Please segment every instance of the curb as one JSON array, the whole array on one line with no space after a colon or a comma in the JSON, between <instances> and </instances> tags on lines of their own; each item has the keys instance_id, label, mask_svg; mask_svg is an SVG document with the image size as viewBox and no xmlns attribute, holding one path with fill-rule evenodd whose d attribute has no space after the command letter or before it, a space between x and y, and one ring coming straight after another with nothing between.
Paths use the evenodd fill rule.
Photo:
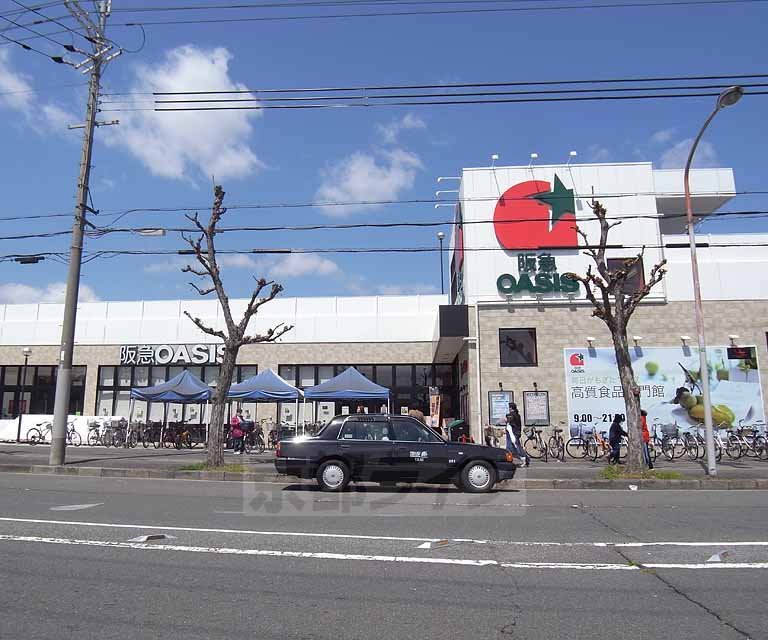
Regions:
<instances>
[{"instance_id":1,"label":"curb","mask_svg":"<svg viewBox=\"0 0 768 640\"><path fill-rule=\"evenodd\" d=\"M257 471L244 473L200 471L189 471L158 469L95 467L85 467L69 465L55 467L44 465L0 464L0 473L59 475L86 477L194 480L237 482L281 481L289 484L300 480L282 476L274 472ZM509 489L601 490L628 490L630 485L634 485L643 490L768 490L768 478L748 479L740 478L726 479L722 478L710 479L699 479L691 478L679 480L661 480L657 479L635 480L607 480L597 479L591 480L569 479L520 479L507 481L503 486Z\"/></svg>"}]
</instances>

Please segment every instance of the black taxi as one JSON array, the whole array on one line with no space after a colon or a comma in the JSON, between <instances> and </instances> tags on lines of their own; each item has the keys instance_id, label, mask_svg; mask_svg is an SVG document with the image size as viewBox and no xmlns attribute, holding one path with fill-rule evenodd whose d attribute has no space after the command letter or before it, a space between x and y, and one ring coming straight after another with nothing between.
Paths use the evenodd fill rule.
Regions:
<instances>
[{"instance_id":1,"label":"black taxi","mask_svg":"<svg viewBox=\"0 0 768 640\"><path fill-rule=\"evenodd\" d=\"M453 484L468 492L480 493L490 491L497 482L514 478L518 464L510 452L500 448L446 441L434 431L413 417L378 414L354 414L337 416L327 423L317 435L309 437L299 437L281 441L276 450L275 466L279 474L316 480L323 491L343 491L350 481L366 481L389 485L399 483Z\"/></svg>"}]
</instances>

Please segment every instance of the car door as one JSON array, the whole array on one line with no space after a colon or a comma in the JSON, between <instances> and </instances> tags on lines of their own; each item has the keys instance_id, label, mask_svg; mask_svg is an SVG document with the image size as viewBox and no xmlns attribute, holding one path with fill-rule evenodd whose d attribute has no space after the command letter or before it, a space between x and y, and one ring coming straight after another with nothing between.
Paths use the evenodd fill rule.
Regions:
<instances>
[{"instance_id":1,"label":"car door","mask_svg":"<svg viewBox=\"0 0 768 640\"><path fill-rule=\"evenodd\" d=\"M376 416L369 417L355 416L349 418L340 429L338 439L338 451L350 464L353 478L374 481L384 481L391 480L392 469L393 441L390 436L391 427L387 418Z\"/></svg>"},{"instance_id":2,"label":"car door","mask_svg":"<svg viewBox=\"0 0 768 640\"><path fill-rule=\"evenodd\" d=\"M392 417L391 421L395 437L393 467L398 480L405 482L429 482L439 480L445 473L449 465L446 443L417 420L405 417Z\"/></svg>"}]
</instances>

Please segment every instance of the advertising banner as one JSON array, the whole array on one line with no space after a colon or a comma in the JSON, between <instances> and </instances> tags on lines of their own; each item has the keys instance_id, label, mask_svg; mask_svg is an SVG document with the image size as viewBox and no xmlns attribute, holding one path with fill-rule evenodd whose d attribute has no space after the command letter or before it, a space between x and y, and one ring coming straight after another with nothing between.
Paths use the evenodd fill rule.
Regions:
<instances>
[{"instance_id":1,"label":"advertising banner","mask_svg":"<svg viewBox=\"0 0 768 640\"><path fill-rule=\"evenodd\" d=\"M676 423L685 430L704 422L703 399L701 395L699 353L697 347L630 347L630 353L634 374L640 390L641 408L647 410L649 425ZM613 348L566 348L564 352L569 421L594 424L600 429L607 429L616 414L625 414L625 405ZM731 354L726 346L707 347L708 365L714 424L738 427L740 421L749 424L765 420L763 399L755 348ZM733 360L729 355L749 356Z\"/></svg>"},{"instance_id":2,"label":"advertising banner","mask_svg":"<svg viewBox=\"0 0 768 640\"><path fill-rule=\"evenodd\" d=\"M506 416L509 412L509 404L514 401L513 391L488 391L489 411L489 424L494 425L506 425Z\"/></svg>"}]
</instances>

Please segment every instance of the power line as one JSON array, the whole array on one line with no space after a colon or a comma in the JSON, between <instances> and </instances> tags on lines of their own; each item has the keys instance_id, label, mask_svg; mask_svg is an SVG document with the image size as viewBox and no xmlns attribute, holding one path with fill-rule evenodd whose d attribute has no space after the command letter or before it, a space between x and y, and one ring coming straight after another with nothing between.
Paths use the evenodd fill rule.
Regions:
<instances>
[{"instance_id":1,"label":"power line","mask_svg":"<svg viewBox=\"0 0 768 640\"><path fill-rule=\"evenodd\" d=\"M263 104L236 106L176 107L134 107L100 108L100 112L135 112L142 111L165 112L189 112L243 110L289 110L392 107L407 106L474 105L528 103L578 102L601 101L653 100L710 97L718 97L720 92L698 92L696 93L616 95L541 97L517 98L446 100L398 100L377 102L335 103L291 104ZM751 91L748 96L768 95L768 91Z\"/></svg>"},{"instance_id":2,"label":"power line","mask_svg":"<svg viewBox=\"0 0 768 640\"><path fill-rule=\"evenodd\" d=\"M411 199L391 199L369 200L285 202L234 204L227 206L227 211L242 210L285 209L304 208L357 207L395 205L430 204L458 204L459 201L449 201L437 198L415 198ZM209 203L200 205L164 207L138 207L112 210L108 209L99 210L99 217L123 216L133 214L156 213L179 213L199 211L209 209ZM682 196L682 193L649 191L639 191L637 192L621 192L588 194L588 198L601 200L643 196L654 196L659 197ZM5 221L67 217L71 214L59 213L3 217L0 221ZM499 196L462 197L460 203L498 201ZM727 196L746 195L768 195L768 190L737 190L728 192ZM696 196L723 196L723 192L713 191L711 192L697 192ZM530 196L505 197L505 201L518 201L531 200ZM581 199L585 197L576 195Z\"/></svg>"},{"instance_id":3,"label":"power line","mask_svg":"<svg viewBox=\"0 0 768 640\"><path fill-rule=\"evenodd\" d=\"M80 36L88 42L93 44L94 40L90 37L62 23L59 19L50 17L35 8L26 6L18 0L10 0L13 2L23 8L24 10L32 12L45 19L42 21L35 21L35 24L42 24L52 22L62 27L72 34Z\"/></svg>"},{"instance_id":4,"label":"power line","mask_svg":"<svg viewBox=\"0 0 768 640\"><path fill-rule=\"evenodd\" d=\"M226 23L294 21L383 17L402 17L448 15L489 14L507 13L607 9L667 7L746 4L764 3L768 0L663 0L659 2L642 2L606 3L582 5L566 4L568 5L459 9L448 9L416 11L370 12L363 13L313 14L286 16L267 16L228 18L175 19L135 22L115 23L115 26L154 26Z\"/></svg>"},{"instance_id":5,"label":"power line","mask_svg":"<svg viewBox=\"0 0 768 640\"><path fill-rule=\"evenodd\" d=\"M296 225L231 226L218 228L217 233L267 232L288 231L345 230L403 228L428 228L448 226L466 226L492 224L503 226L546 221L541 218L526 218L510 220L497 220L489 219L464 221L460 223L456 220L373 222ZM192 227L168 227L154 225L149 227L128 227L124 228L108 227L99 227L85 233L91 237L101 237L113 233L125 233L140 234L153 231L196 234L199 229ZM644 219L662 219L669 220L686 218L686 213L675 214L653 213L651 214L642 214L607 216L606 219L624 221ZM720 217L738 217L759 218L768 217L768 210L748 210L723 212L706 217L698 216L702 221ZM0 237L0 241L59 237L69 234L69 230L58 230L49 232L27 233ZM573 222L591 222L595 220L594 216L574 217Z\"/></svg>"},{"instance_id":6,"label":"power line","mask_svg":"<svg viewBox=\"0 0 768 640\"><path fill-rule=\"evenodd\" d=\"M359 91L418 90L434 89L445 90L453 88L477 88L567 85L632 83L725 80L733 82L749 79L761 79L768 78L768 74L728 74L722 75L645 76L639 77L583 79L551 80L501 82L484 82L428 84L363 85L347 86L296 88L224 90L156 92L146 94L136 93L104 93L103 96L130 95L151 95L160 96L222 94L297 93Z\"/></svg>"}]
</instances>

